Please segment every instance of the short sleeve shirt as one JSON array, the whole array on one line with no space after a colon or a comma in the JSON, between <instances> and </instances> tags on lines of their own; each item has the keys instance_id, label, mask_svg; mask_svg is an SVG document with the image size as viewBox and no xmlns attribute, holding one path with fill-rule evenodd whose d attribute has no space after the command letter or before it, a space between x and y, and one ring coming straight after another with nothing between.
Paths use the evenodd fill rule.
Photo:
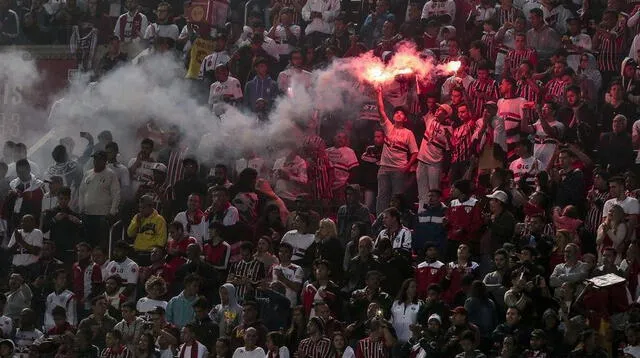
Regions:
<instances>
[{"instance_id":1,"label":"short sleeve shirt","mask_svg":"<svg viewBox=\"0 0 640 358\"><path fill-rule=\"evenodd\" d=\"M405 128L397 128L388 120L384 122L382 127L385 134L385 138L380 165L393 168L404 168L408 163L409 155L419 152L413 133L409 130Z\"/></svg>"}]
</instances>

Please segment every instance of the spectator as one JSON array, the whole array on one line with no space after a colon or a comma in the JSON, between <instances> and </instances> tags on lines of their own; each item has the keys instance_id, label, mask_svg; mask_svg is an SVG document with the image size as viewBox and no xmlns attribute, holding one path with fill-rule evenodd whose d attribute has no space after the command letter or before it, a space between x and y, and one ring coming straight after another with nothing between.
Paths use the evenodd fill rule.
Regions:
<instances>
[{"instance_id":1,"label":"spectator","mask_svg":"<svg viewBox=\"0 0 640 358\"><path fill-rule=\"evenodd\" d=\"M559 154L560 170L559 172L560 176L557 186L556 196L555 201L556 205L562 206L571 205L581 207L585 190L584 176L581 170L575 167L575 154L570 149L562 149Z\"/></svg>"},{"instance_id":2,"label":"spectator","mask_svg":"<svg viewBox=\"0 0 640 358\"><path fill-rule=\"evenodd\" d=\"M170 22L170 17L171 5L167 2L159 2L155 10L156 18L156 23L150 23L145 29L143 38L153 44L155 38L168 38L175 42L178 38L179 34L178 26Z\"/></svg>"},{"instance_id":3,"label":"spectator","mask_svg":"<svg viewBox=\"0 0 640 358\"><path fill-rule=\"evenodd\" d=\"M184 278L184 290L178 295L172 298L168 303L166 313L167 321L177 327L182 329L188 323L192 321L194 317L193 305L197 298L197 295L200 289L200 279L196 274L191 274Z\"/></svg>"},{"instance_id":4,"label":"spectator","mask_svg":"<svg viewBox=\"0 0 640 358\"><path fill-rule=\"evenodd\" d=\"M471 181L462 179L453 183L451 195L452 201L445 217L446 221L445 225L448 231L445 257L450 260L454 258L457 252L459 244L463 243L466 244L470 243L480 231L482 224L482 214L479 201L471 196Z\"/></svg>"},{"instance_id":5,"label":"spectator","mask_svg":"<svg viewBox=\"0 0 640 358\"><path fill-rule=\"evenodd\" d=\"M561 40L558 32L545 24L543 11L540 9L532 9L529 13L529 18L532 28L528 31L526 36L527 40L527 46L530 48L535 48L539 54L541 59L549 59L554 52L561 47Z\"/></svg>"},{"instance_id":6,"label":"spectator","mask_svg":"<svg viewBox=\"0 0 640 358\"><path fill-rule=\"evenodd\" d=\"M112 331L117 323L115 319L110 316L107 312L107 302L105 296L101 295L93 298L91 303L92 307L92 313L86 318L81 321L78 326L78 331L86 332L91 337L91 341L99 348L106 348L106 342L105 337L107 332Z\"/></svg>"},{"instance_id":7,"label":"spectator","mask_svg":"<svg viewBox=\"0 0 640 358\"><path fill-rule=\"evenodd\" d=\"M219 276L213 266L206 262L201 256L202 250L198 244L190 244L187 248L187 262L176 270L173 292L178 293L181 291L183 282L189 274L197 274L200 278L200 293L211 299L214 292L214 287L219 284Z\"/></svg>"},{"instance_id":8,"label":"spectator","mask_svg":"<svg viewBox=\"0 0 640 358\"><path fill-rule=\"evenodd\" d=\"M257 346L257 331L254 327L249 327L244 333L244 345L236 349L233 354L233 358L251 357L253 358L264 357L265 355L264 350L259 346Z\"/></svg>"},{"instance_id":9,"label":"spectator","mask_svg":"<svg viewBox=\"0 0 640 358\"><path fill-rule=\"evenodd\" d=\"M149 318L150 314L156 307L160 307L166 310L167 302L163 298L167 292L167 282L159 276L152 276L146 280L144 285L147 296L139 299L135 307L137 312Z\"/></svg>"},{"instance_id":10,"label":"spectator","mask_svg":"<svg viewBox=\"0 0 640 358\"><path fill-rule=\"evenodd\" d=\"M208 357L209 352L207 348L202 343L197 340L195 333L196 329L193 324L190 323L185 325L182 329L182 342L185 342L179 347L180 356L185 357L188 353L190 357L203 358Z\"/></svg>"},{"instance_id":11,"label":"spectator","mask_svg":"<svg viewBox=\"0 0 640 358\"><path fill-rule=\"evenodd\" d=\"M35 176L32 172L31 166L26 159L21 159L16 162L15 169L16 167L17 177L9 182L9 191L8 196L3 204L6 209L3 218L7 223L8 227L6 228L9 232L13 230L24 216L28 214L32 216L36 221L36 226L40 221L40 217L42 210L42 200L44 196L44 183Z\"/></svg>"},{"instance_id":12,"label":"spectator","mask_svg":"<svg viewBox=\"0 0 640 358\"><path fill-rule=\"evenodd\" d=\"M164 246L167 241L167 229L165 220L154 208L153 198L148 195L143 195L139 201L139 212L133 218L127 229L127 235L134 240L134 249L142 255L150 252L153 246Z\"/></svg>"},{"instance_id":13,"label":"spectator","mask_svg":"<svg viewBox=\"0 0 640 358\"><path fill-rule=\"evenodd\" d=\"M412 237L412 249L419 257L423 257L423 252L431 245L443 253L446 248L446 235L445 218L448 208L441 200L442 191L434 189L429 191L427 202L418 210L417 221L415 229L415 237Z\"/></svg>"},{"instance_id":14,"label":"spectator","mask_svg":"<svg viewBox=\"0 0 640 358\"><path fill-rule=\"evenodd\" d=\"M239 348L242 344L243 333L246 340L247 331L254 328L256 331L255 344L260 347L265 346L268 330L259 318L259 313L257 304L253 301L246 301L243 306L243 311L241 323L234 328L232 334L232 347L235 343Z\"/></svg>"},{"instance_id":15,"label":"spectator","mask_svg":"<svg viewBox=\"0 0 640 358\"><path fill-rule=\"evenodd\" d=\"M221 337L230 337L233 329L236 326L242 321L243 309L237 302L236 289L231 283L226 283L219 288L220 304L216 305L209 314L214 323L218 324Z\"/></svg>"},{"instance_id":16,"label":"spectator","mask_svg":"<svg viewBox=\"0 0 640 358\"><path fill-rule=\"evenodd\" d=\"M379 234L374 245L375 248L381 240L385 240L385 239L390 241L395 252L405 255L410 255L412 248L412 239L410 230L402 225L400 221L400 212L394 208L389 208L383 212L384 218L384 224L385 228Z\"/></svg>"},{"instance_id":17,"label":"spectator","mask_svg":"<svg viewBox=\"0 0 640 358\"><path fill-rule=\"evenodd\" d=\"M451 138L453 134L451 124L453 110L449 104L443 104L438 106L434 117L429 116L425 116L425 127L424 138L421 143L417 158L418 162L416 173L416 177L418 185L419 207L422 207L426 203L429 190L434 189L440 189L440 182L442 170L442 162L446 151L452 148Z\"/></svg>"},{"instance_id":18,"label":"spectator","mask_svg":"<svg viewBox=\"0 0 640 358\"><path fill-rule=\"evenodd\" d=\"M36 228L36 222L34 217L30 215L23 215L21 222L21 229L15 230L8 243L7 247L13 255L12 261L12 265L18 272L26 272L27 267L37 262L43 246L43 236L41 231Z\"/></svg>"},{"instance_id":19,"label":"spectator","mask_svg":"<svg viewBox=\"0 0 640 358\"><path fill-rule=\"evenodd\" d=\"M587 265L578 259L579 249L577 245L570 243L564 248L564 263L556 265L550 277L549 283L551 287L556 288L560 287L564 283L580 284L587 276Z\"/></svg>"},{"instance_id":20,"label":"spectator","mask_svg":"<svg viewBox=\"0 0 640 358\"><path fill-rule=\"evenodd\" d=\"M20 356L26 356L30 351L32 346L42 339L44 335L41 331L36 328L36 320L37 320L35 312L29 308L24 308L20 313L19 323L14 336L15 346L15 355Z\"/></svg>"},{"instance_id":21,"label":"spectator","mask_svg":"<svg viewBox=\"0 0 640 358\"><path fill-rule=\"evenodd\" d=\"M287 243L281 243L278 252L279 263L275 264L272 269L273 277L272 275L271 286L278 285L283 286L285 290L285 294L291 303L291 308L297 305L298 294L301 290L304 274L301 267L291 262L293 247Z\"/></svg>"},{"instance_id":22,"label":"spectator","mask_svg":"<svg viewBox=\"0 0 640 358\"><path fill-rule=\"evenodd\" d=\"M227 278L227 282L232 283L237 290L237 295L240 303L255 295L254 289L259 283L266 276L264 267L261 262L255 259L254 255L254 247L252 243L244 241L242 244L240 249L241 253L241 260L233 264L229 270L229 274Z\"/></svg>"},{"instance_id":23,"label":"spectator","mask_svg":"<svg viewBox=\"0 0 640 358\"><path fill-rule=\"evenodd\" d=\"M63 187L58 191L57 198L57 205L49 210L46 211L42 222L42 230L45 234L49 234L49 239L55 243L59 251L64 262L72 262L74 255L76 246L80 241L83 231L82 221L79 214L75 213L69 206L72 194L71 189L67 187Z\"/></svg>"},{"instance_id":24,"label":"spectator","mask_svg":"<svg viewBox=\"0 0 640 358\"><path fill-rule=\"evenodd\" d=\"M250 108L255 112L256 110L256 101L261 98L267 101L267 106L270 107L273 103L277 94L277 84L269 75L269 63L265 58L257 57L253 61L252 66L256 74L251 80L247 82L244 88L244 105Z\"/></svg>"},{"instance_id":25,"label":"spectator","mask_svg":"<svg viewBox=\"0 0 640 358\"><path fill-rule=\"evenodd\" d=\"M627 130L627 118L622 115L616 115L613 119L612 132L603 133L600 138L599 149L599 163L603 168L607 168L608 172L614 175L625 172L633 162L633 148L631 135Z\"/></svg>"},{"instance_id":26,"label":"spectator","mask_svg":"<svg viewBox=\"0 0 640 358\"><path fill-rule=\"evenodd\" d=\"M224 225L213 222L209 224L209 236L204 246L203 251L205 260L213 266L216 270L224 272L228 269L231 252L231 246L225 241L223 236L224 230Z\"/></svg>"},{"instance_id":27,"label":"spectator","mask_svg":"<svg viewBox=\"0 0 640 358\"><path fill-rule=\"evenodd\" d=\"M106 167L107 161L107 154L103 151L97 151L92 155L94 168L86 172L79 190L79 205L80 211L83 215L83 222L86 229L85 235L87 239L91 238L91 243L102 243L106 242L106 233L108 230L108 217L117 215L120 199L120 187L118 179L115 173L110 169Z\"/></svg>"},{"instance_id":28,"label":"spectator","mask_svg":"<svg viewBox=\"0 0 640 358\"><path fill-rule=\"evenodd\" d=\"M219 326L209 317L209 313L211 310L211 306L208 300L203 297L198 297L193 305L194 313L195 314L193 323L190 324L193 326L195 336L198 341L211 342L206 345L207 350L214 348L212 345L213 338L218 339L219 335Z\"/></svg>"},{"instance_id":29,"label":"spectator","mask_svg":"<svg viewBox=\"0 0 640 358\"><path fill-rule=\"evenodd\" d=\"M137 263L127 256L131 248L125 241L118 241L115 245L112 256L113 260L108 263L106 270L109 276L102 277L104 280L113 275L119 276L125 288L122 293L126 297L129 299L135 299L136 285L138 281L139 273L139 267Z\"/></svg>"},{"instance_id":30,"label":"spectator","mask_svg":"<svg viewBox=\"0 0 640 358\"><path fill-rule=\"evenodd\" d=\"M369 211L366 206L361 203L360 199L361 197L360 186L356 184L346 185L345 192L345 199L346 203L339 208L337 213L338 235L342 242L342 243L346 243L351 236L352 225L357 222L367 223L371 223L371 217Z\"/></svg>"},{"instance_id":31,"label":"spectator","mask_svg":"<svg viewBox=\"0 0 640 358\"><path fill-rule=\"evenodd\" d=\"M122 342L122 332L114 330L106 332L106 347L102 352L100 358L116 358L120 357L125 358L130 358L133 356L133 352L129 351L128 347Z\"/></svg>"},{"instance_id":32,"label":"spectator","mask_svg":"<svg viewBox=\"0 0 640 358\"><path fill-rule=\"evenodd\" d=\"M136 307L134 303L130 302L125 302L120 306L123 319L114 326L114 331L119 331L122 337L121 341L131 353L135 352L138 347L138 343L141 339L143 332L145 321L140 317L136 317Z\"/></svg>"},{"instance_id":33,"label":"spectator","mask_svg":"<svg viewBox=\"0 0 640 358\"><path fill-rule=\"evenodd\" d=\"M456 307L451 312L451 326L447 331L444 338L445 343L443 347L445 354L457 354L461 349L460 337L462 337L463 332L470 332L474 337L472 346L478 347L480 342L480 335L478 327L468 321L468 314L464 307Z\"/></svg>"},{"instance_id":34,"label":"spectator","mask_svg":"<svg viewBox=\"0 0 640 358\"><path fill-rule=\"evenodd\" d=\"M388 205L392 194L400 194L404 191L407 173L416 162L418 153L418 148L415 142L415 138L409 130L405 128L407 117L406 111L402 108L398 108L394 109L393 120L393 125L385 113L381 86L378 90L378 109L380 116L380 123L383 127L386 139L384 145L378 173L378 192L376 208L376 213L381 213Z\"/></svg>"},{"instance_id":35,"label":"spectator","mask_svg":"<svg viewBox=\"0 0 640 358\"><path fill-rule=\"evenodd\" d=\"M210 85L209 96L209 104L212 110L214 110L217 103L227 103L234 105L241 102L243 98L242 89L240 83L236 78L229 75L229 70L226 63L224 64L218 64L215 69L215 81Z\"/></svg>"},{"instance_id":36,"label":"spectator","mask_svg":"<svg viewBox=\"0 0 640 358\"><path fill-rule=\"evenodd\" d=\"M287 202L294 201L299 195L304 194L308 184L307 163L296 153L298 152L292 146L287 152L286 156L277 159L274 164L273 171L275 186L275 193L281 198Z\"/></svg>"},{"instance_id":37,"label":"spectator","mask_svg":"<svg viewBox=\"0 0 640 358\"><path fill-rule=\"evenodd\" d=\"M324 323L320 317L312 317L309 321L307 325L308 338L302 340L298 346L297 356L304 357L329 357L331 347L332 346L331 342L324 334Z\"/></svg>"},{"instance_id":38,"label":"spectator","mask_svg":"<svg viewBox=\"0 0 640 358\"><path fill-rule=\"evenodd\" d=\"M149 23L145 14L139 12L138 1L136 0L128 0L125 4L126 12L118 17L114 30L114 35L118 37L121 42L125 43L127 47L131 47L131 43L143 39L145 32L148 27ZM131 48L126 51L133 58L137 53L135 49Z\"/></svg>"},{"instance_id":39,"label":"spectator","mask_svg":"<svg viewBox=\"0 0 640 358\"><path fill-rule=\"evenodd\" d=\"M77 303L73 292L67 289L66 290L67 282L66 272L63 270L57 270L54 276L54 291L47 296L46 301L46 307L44 323L44 328L47 332L55 326L53 311L56 307L61 307L65 309L66 315L66 322L73 326L76 326L78 322L77 318L76 305Z\"/></svg>"}]
</instances>

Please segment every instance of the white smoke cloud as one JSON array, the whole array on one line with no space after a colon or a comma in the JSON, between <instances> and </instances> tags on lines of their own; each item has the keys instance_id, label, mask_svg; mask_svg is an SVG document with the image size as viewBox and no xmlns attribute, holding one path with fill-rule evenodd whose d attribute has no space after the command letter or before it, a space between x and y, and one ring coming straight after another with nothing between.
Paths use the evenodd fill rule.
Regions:
<instances>
[{"instance_id":1,"label":"white smoke cloud","mask_svg":"<svg viewBox=\"0 0 640 358\"><path fill-rule=\"evenodd\" d=\"M87 86L88 76L84 76L70 86L66 91L55 96L64 99L56 103L49 119L49 113L26 108L31 117L39 117L35 126L30 122L19 135L13 136L26 142L24 133L44 133L49 129L53 129L49 139L41 142L39 147L30 153L31 157L45 168L51 164L50 152L61 137L70 136L76 140L76 155L81 151L84 141L79 138L79 131L87 131L96 136L100 131L110 130L119 146L124 161L136 155L139 141L136 137L136 130L152 117L165 128L169 124L177 124L185 131L188 146L203 159L227 160L241 156L245 150L250 149L262 155L269 149L300 139L301 135L293 123L309 121L317 110L321 113L339 112L354 119L364 99L362 91L357 85L357 80L370 64L370 54L359 58L340 59L325 69L314 71L311 87L306 89L302 83L292 83L293 96L283 95L274 104L268 124L258 125L255 115L229 106L220 120L206 105L199 105L194 97L194 82L183 79L183 66L181 62L166 56L151 58L140 65L126 65L106 75L94 86ZM33 61L24 61L25 55L17 52L0 53L0 78L8 87L24 89L34 88L42 79L42 74L38 73ZM29 107L28 103L24 101L12 107ZM5 140L12 136L3 136Z\"/></svg>"}]
</instances>

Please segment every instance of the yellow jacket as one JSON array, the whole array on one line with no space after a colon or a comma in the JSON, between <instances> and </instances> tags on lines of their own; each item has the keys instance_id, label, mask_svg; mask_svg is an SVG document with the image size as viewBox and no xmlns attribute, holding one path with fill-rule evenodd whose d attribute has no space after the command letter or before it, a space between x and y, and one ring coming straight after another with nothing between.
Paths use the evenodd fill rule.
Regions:
<instances>
[{"instance_id":1,"label":"yellow jacket","mask_svg":"<svg viewBox=\"0 0 640 358\"><path fill-rule=\"evenodd\" d=\"M138 225L137 220L140 214L136 214L133 218L127 230L127 234L130 238L134 238L134 249L137 251L151 251L153 246L165 246L167 239L167 226L163 217L155 210L149 217L141 219L140 225Z\"/></svg>"}]
</instances>

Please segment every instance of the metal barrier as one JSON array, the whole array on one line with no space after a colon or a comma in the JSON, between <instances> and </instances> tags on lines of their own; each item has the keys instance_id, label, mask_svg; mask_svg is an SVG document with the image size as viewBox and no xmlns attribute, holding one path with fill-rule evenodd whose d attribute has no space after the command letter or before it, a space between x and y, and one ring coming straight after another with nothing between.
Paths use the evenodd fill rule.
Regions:
<instances>
[{"instance_id":1,"label":"metal barrier","mask_svg":"<svg viewBox=\"0 0 640 358\"><path fill-rule=\"evenodd\" d=\"M244 12L244 26L247 26L247 22L249 10L248 10L251 5L253 5L253 4L255 0L248 0L246 4L245 3Z\"/></svg>"},{"instance_id":2,"label":"metal barrier","mask_svg":"<svg viewBox=\"0 0 640 358\"><path fill-rule=\"evenodd\" d=\"M118 227L118 225L121 225L120 240L124 240L125 239L124 234L124 226L122 226L122 222L123 221L119 220L111 226L109 231L108 250L108 257L110 261L111 259L111 255L113 243L114 230Z\"/></svg>"}]
</instances>

